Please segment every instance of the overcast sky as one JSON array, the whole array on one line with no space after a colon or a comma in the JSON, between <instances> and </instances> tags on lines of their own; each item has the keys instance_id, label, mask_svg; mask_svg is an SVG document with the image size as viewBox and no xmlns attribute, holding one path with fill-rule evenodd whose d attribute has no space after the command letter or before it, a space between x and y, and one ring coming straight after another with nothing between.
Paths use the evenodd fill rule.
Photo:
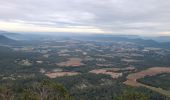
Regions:
<instances>
[{"instance_id":1,"label":"overcast sky","mask_svg":"<svg viewBox=\"0 0 170 100\"><path fill-rule=\"evenodd\" d=\"M0 30L10 31L17 32L73 32L82 33L82 32L86 33L117 34L145 35L170 35L170 0L0 0Z\"/></svg>"}]
</instances>

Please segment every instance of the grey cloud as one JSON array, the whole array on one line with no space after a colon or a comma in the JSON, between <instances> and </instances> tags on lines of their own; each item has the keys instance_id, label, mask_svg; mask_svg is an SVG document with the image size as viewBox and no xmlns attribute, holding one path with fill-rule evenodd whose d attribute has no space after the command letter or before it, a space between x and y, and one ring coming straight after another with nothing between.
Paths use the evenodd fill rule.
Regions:
<instances>
[{"instance_id":1,"label":"grey cloud","mask_svg":"<svg viewBox=\"0 0 170 100\"><path fill-rule=\"evenodd\" d=\"M149 33L153 34L156 32L164 32L170 31L169 26L170 28L170 1L168 0L164 1L160 0L0 0L0 20L9 21L14 21L19 20L22 22L32 24L46 25L66 27L69 26L92 26L97 27L101 29L110 31L114 33L121 33L126 32L134 34L138 34L137 32L145 34Z\"/></svg>"}]
</instances>

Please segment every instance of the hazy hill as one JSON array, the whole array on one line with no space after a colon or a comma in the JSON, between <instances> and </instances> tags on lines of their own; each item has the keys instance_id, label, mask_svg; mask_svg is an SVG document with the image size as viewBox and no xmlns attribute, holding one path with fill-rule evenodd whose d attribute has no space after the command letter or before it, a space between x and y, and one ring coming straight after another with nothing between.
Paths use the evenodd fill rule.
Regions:
<instances>
[{"instance_id":1,"label":"hazy hill","mask_svg":"<svg viewBox=\"0 0 170 100\"><path fill-rule=\"evenodd\" d=\"M5 37L7 36L0 35L0 43L10 43L17 42L15 40Z\"/></svg>"},{"instance_id":2,"label":"hazy hill","mask_svg":"<svg viewBox=\"0 0 170 100\"><path fill-rule=\"evenodd\" d=\"M170 36L162 36L158 37L152 40L155 40L161 42L170 42Z\"/></svg>"}]
</instances>

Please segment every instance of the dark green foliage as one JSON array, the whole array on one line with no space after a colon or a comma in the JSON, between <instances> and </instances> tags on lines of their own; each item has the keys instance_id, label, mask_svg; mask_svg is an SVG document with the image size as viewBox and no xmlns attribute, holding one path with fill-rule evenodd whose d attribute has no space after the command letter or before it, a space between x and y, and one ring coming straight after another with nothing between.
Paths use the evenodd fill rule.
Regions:
<instances>
[{"instance_id":1,"label":"dark green foliage","mask_svg":"<svg viewBox=\"0 0 170 100\"><path fill-rule=\"evenodd\" d=\"M23 91L24 92L19 95L20 97L17 98L20 100L40 100L40 97L31 90L27 89Z\"/></svg>"},{"instance_id":2,"label":"dark green foliage","mask_svg":"<svg viewBox=\"0 0 170 100\"><path fill-rule=\"evenodd\" d=\"M49 80L45 80L40 83L37 83L31 87L28 87L28 88L24 90L22 100L24 100L25 97L26 99L27 100L29 98L33 100L70 100L70 97L65 89L62 85L48 81ZM28 95L29 94L31 95Z\"/></svg>"},{"instance_id":3,"label":"dark green foliage","mask_svg":"<svg viewBox=\"0 0 170 100\"><path fill-rule=\"evenodd\" d=\"M157 74L159 75L151 76L147 76L143 78L138 80L139 81L142 83L152 86L159 88L166 89L164 90L169 90L170 92L170 82L169 84L170 80L170 74Z\"/></svg>"},{"instance_id":4,"label":"dark green foliage","mask_svg":"<svg viewBox=\"0 0 170 100\"><path fill-rule=\"evenodd\" d=\"M142 93L133 91L124 91L123 93L115 97L115 100L149 100L149 97L146 95Z\"/></svg>"},{"instance_id":5,"label":"dark green foliage","mask_svg":"<svg viewBox=\"0 0 170 100\"><path fill-rule=\"evenodd\" d=\"M39 82L35 82L31 84L28 86L23 87L23 86L18 87L14 85L10 84L13 86L9 87L4 85L0 87L0 100L71 100L71 98L65 88L60 84L52 82L48 80L46 80ZM20 89L20 90L17 89L21 88Z\"/></svg>"}]
</instances>

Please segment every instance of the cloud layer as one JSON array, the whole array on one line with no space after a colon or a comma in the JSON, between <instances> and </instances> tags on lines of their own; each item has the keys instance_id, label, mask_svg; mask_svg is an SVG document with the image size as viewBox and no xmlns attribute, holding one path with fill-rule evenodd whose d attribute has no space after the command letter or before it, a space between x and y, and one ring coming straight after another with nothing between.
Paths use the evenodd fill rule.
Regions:
<instances>
[{"instance_id":1,"label":"cloud layer","mask_svg":"<svg viewBox=\"0 0 170 100\"><path fill-rule=\"evenodd\" d=\"M38 30L39 31L53 31L60 32L64 31L79 32L106 33L115 34L125 34L148 35L159 35L170 34L170 1L168 0L164 1L160 0L0 0L0 30L19 31L32 31L33 26L35 28L34 31ZM17 26L13 27L15 24L20 24ZM26 28L23 28L23 24L24 26Z\"/></svg>"}]
</instances>

